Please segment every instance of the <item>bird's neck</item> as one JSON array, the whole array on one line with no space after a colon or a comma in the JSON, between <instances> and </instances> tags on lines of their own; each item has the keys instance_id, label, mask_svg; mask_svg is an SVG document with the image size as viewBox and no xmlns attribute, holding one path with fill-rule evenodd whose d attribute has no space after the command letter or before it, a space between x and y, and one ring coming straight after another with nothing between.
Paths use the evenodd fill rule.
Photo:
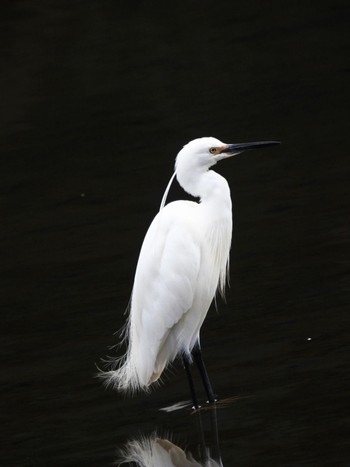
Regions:
<instances>
[{"instance_id":1,"label":"bird's neck","mask_svg":"<svg viewBox=\"0 0 350 467\"><path fill-rule=\"evenodd\" d=\"M178 170L176 175L179 183L186 192L195 197L200 197L201 203L215 206L224 206L231 210L231 205L230 190L226 179L214 171L212 170L195 169L190 171L184 171Z\"/></svg>"}]
</instances>

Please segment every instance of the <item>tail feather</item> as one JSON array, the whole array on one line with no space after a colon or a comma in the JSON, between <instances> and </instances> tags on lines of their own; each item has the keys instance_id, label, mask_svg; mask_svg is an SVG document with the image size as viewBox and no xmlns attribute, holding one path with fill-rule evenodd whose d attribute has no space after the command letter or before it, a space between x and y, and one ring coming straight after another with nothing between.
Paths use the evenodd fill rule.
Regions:
<instances>
[{"instance_id":1,"label":"tail feather","mask_svg":"<svg viewBox=\"0 0 350 467\"><path fill-rule=\"evenodd\" d=\"M138 337L129 317L128 321L121 332L123 341L127 346L127 350L125 355L119 358L111 358L107 359L107 365L108 371L99 371L98 377L103 380L105 385L123 393L131 394L132 395L139 392L150 392L151 386L155 386L160 383L160 379L163 372L166 367L177 355L174 337L168 342L167 335L164 338L164 342L159 348L148 341Z\"/></svg>"},{"instance_id":2,"label":"tail feather","mask_svg":"<svg viewBox=\"0 0 350 467\"><path fill-rule=\"evenodd\" d=\"M124 393L133 394L139 392L149 392L150 389L149 384L146 384L140 380L137 370L131 359L125 356L123 358L113 362L112 366L117 369L112 369L108 371L100 371L97 377L101 378L106 386ZM119 366L119 368L115 367Z\"/></svg>"}]
</instances>

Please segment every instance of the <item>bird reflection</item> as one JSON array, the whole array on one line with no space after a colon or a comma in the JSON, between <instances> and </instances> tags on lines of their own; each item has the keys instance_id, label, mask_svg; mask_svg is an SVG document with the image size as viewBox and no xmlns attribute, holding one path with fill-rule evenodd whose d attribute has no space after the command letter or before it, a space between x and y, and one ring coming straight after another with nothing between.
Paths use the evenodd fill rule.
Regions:
<instances>
[{"instance_id":1,"label":"bird reflection","mask_svg":"<svg viewBox=\"0 0 350 467\"><path fill-rule=\"evenodd\" d=\"M148 437L144 437L129 441L122 452L121 457L117 465L121 465L127 463L141 467L220 467L223 465L208 456L204 462L199 462L195 460L190 452L186 452L168 439L160 438L155 434Z\"/></svg>"},{"instance_id":2,"label":"bird reflection","mask_svg":"<svg viewBox=\"0 0 350 467\"><path fill-rule=\"evenodd\" d=\"M199 440L195 455L175 444L170 435L166 436L161 436L156 433L129 440L123 448L119 452L119 458L116 465L125 465L141 467L223 467L221 459L217 426L216 407L214 406L205 416L210 416L210 441L206 444L203 426L202 414L200 410L196 411L195 415Z\"/></svg>"}]
</instances>

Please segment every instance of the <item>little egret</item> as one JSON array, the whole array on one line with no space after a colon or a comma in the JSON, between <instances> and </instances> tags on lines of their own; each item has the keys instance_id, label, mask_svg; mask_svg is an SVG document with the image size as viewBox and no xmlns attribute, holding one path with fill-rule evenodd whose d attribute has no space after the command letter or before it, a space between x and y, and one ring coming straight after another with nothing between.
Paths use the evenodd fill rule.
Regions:
<instances>
[{"instance_id":1,"label":"little egret","mask_svg":"<svg viewBox=\"0 0 350 467\"><path fill-rule=\"evenodd\" d=\"M203 137L189 142L177 155L174 173L164 194L159 212L151 224L143 242L138 261L132 293L129 316L125 331L128 348L124 356L113 363L112 370L104 372L101 376L111 385L118 390L132 393L139 390L148 390L153 383L157 382L166 366L174 360L177 355L181 355L188 378L194 406L198 406L190 371L191 361L196 361L210 403L216 400L201 356L200 341L200 329L217 290L223 295L228 271L232 232L232 209L229 186L225 178L210 169L216 163L245 151L280 144L276 141L230 144L225 144L214 137ZM181 200L165 204L170 185L175 176L183 189L192 196L200 199L199 203Z\"/></svg>"}]
</instances>

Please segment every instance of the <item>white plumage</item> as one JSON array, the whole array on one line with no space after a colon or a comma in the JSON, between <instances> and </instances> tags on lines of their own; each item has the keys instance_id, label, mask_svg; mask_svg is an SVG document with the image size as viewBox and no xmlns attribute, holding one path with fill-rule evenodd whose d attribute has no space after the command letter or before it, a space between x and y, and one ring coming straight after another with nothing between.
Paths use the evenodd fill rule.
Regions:
<instances>
[{"instance_id":1,"label":"white plumage","mask_svg":"<svg viewBox=\"0 0 350 467\"><path fill-rule=\"evenodd\" d=\"M145 237L139 257L132 294L130 313L127 332L128 349L119 369L106 372L107 382L122 391L147 389L151 383L157 381L167 364L173 360L180 351L189 354L199 337L199 331L216 291L219 282L223 292L226 277L231 240L232 222L230 191L225 179L213 171L207 170L219 159L216 155L209 152L210 148L225 146L222 142L214 138L201 138L191 142L182 149L176 159L176 176L179 183L189 194L201 198L200 203L189 201L178 201L170 203L161 209L153 221Z\"/></svg>"},{"instance_id":2,"label":"white plumage","mask_svg":"<svg viewBox=\"0 0 350 467\"><path fill-rule=\"evenodd\" d=\"M164 206L169 185L163 198L161 208L150 226L143 243L139 257L132 294L129 317L126 332L128 347L126 355L115 363L115 368L103 374L108 384L122 391L148 390L151 384L158 380L168 363L172 362L178 354L184 354L190 357L191 350L199 340L200 329L216 292L217 288L223 293L228 270L232 230L232 212L229 186L225 179L209 168L219 160L230 157L244 150L275 143L274 142L227 145L215 138L207 137L197 139L187 144L177 155L175 169L176 178L184 190L191 195L200 198L200 202L188 201L176 201Z\"/></svg>"}]
</instances>

